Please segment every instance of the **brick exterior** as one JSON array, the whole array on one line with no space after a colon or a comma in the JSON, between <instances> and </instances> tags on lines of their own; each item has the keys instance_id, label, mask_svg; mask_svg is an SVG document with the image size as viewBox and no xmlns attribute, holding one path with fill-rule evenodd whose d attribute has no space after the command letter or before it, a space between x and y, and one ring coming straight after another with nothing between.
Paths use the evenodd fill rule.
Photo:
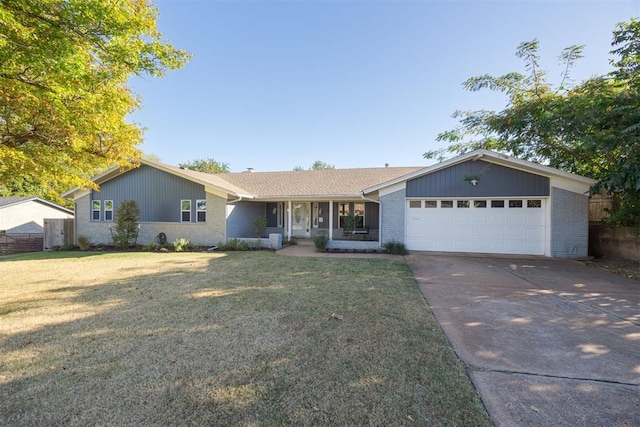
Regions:
<instances>
[{"instance_id":1,"label":"brick exterior","mask_svg":"<svg viewBox=\"0 0 640 427\"><path fill-rule=\"evenodd\" d=\"M551 237L551 256L561 258L580 258L587 257L588 253L588 232L589 228L588 219L588 196L552 187L551 190L551 221L550 225Z\"/></svg>"},{"instance_id":2,"label":"brick exterior","mask_svg":"<svg viewBox=\"0 0 640 427\"><path fill-rule=\"evenodd\" d=\"M381 237L380 244L383 245L387 242L393 240L404 243L405 211L405 190L403 189L380 197L382 213L382 218Z\"/></svg>"},{"instance_id":3,"label":"brick exterior","mask_svg":"<svg viewBox=\"0 0 640 427\"><path fill-rule=\"evenodd\" d=\"M179 238L189 239L192 244L203 246L212 246L225 241L225 234L226 222L225 218L226 206L226 200L209 193L206 195L207 201L207 221L202 223L158 222L141 222L139 236L137 242L141 244L152 242L157 235L161 232L165 233L169 243ZM93 244L112 244L112 239L110 228L114 226L114 222L96 221L90 221L90 201L88 195L76 200L76 236L85 235Z\"/></svg>"}]
</instances>

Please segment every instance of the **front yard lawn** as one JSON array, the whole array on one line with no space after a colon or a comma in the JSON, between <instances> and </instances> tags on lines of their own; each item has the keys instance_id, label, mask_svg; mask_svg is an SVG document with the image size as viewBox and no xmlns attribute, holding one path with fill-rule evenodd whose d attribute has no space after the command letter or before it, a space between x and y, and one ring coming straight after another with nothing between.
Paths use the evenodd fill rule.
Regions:
<instances>
[{"instance_id":1,"label":"front yard lawn","mask_svg":"<svg viewBox=\"0 0 640 427\"><path fill-rule=\"evenodd\" d=\"M386 425L491 425L488 417L468 377L426 305L407 266L399 261L356 259L291 258L267 252L185 253L40 254L0 260L0 425Z\"/></svg>"}]
</instances>

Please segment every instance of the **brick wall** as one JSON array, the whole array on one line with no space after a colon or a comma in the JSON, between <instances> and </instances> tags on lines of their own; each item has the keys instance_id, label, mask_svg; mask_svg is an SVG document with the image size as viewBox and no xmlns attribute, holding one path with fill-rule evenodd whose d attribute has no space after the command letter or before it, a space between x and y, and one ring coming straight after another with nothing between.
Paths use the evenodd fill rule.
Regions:
<instances>
[{"instance_id":1,"label":"brick wall","mask_svg":"<svg viewBox=\"0 0 640 427\"><path fill-rule=\"evenodd\" d=\"M192 244L203 246L212 246L225 241L226 219L225 221L226 200L212 194L207 193L207 221L202 223L160 222L141 222L137 244L151 243L160 232L166 233L168 243L170 243L179 238L189 239ZM84 235L94 244L112 244L112 237L110 228L115 226L114 222L96 221L90 221L90 206L89 195L76 200L76 236Z\"/></svg>"},{"instance_id":2,"label":"brick wall","mask_svg":"<svg viewBox=\"0 0 640 427\"><path fill-rule=\"evenodd\" d=\"M249 202L240 202L228 205L227 209L228 213L227 228L227 238L244 238L255 237L256 232L253 226L254 220L258 218L265 218L265 211L266 207L265 203Z\"/></svg>"},{"instance_id":3,"label":"brick wall","mask_svg":"<svg viewBox=\"0 0 640 427\"><path fill-rule=\"evenodd\" d=\"M389 241L394 240L400 242L404 242L405 202L405 190L404 189L385 195L380 198L382 211L381 241L381 245Z\"/></svg>"},{"instance_id":4,"label":"brick wall","mask_svg":"<svg viewBox=\"0 0 640 427\"><path fill-rule=\"evenodd\" d=\"M587 195L583 195L553 187L551 187L551 256L561 258L578 258L587 257L588 253L588 239L589 225L588 221L589 207L589 200Z\"/></svg>"}]
</instances>

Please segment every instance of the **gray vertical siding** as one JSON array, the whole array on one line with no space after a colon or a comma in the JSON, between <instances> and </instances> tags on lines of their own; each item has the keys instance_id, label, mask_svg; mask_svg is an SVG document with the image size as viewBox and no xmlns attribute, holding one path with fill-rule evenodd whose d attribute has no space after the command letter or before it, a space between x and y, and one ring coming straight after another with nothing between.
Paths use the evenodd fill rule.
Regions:
<instances>
[{"instance_id":1,"label":"gray vertical siding","mask_svg":"<svg viewBox=\"0 0 640 427\"><path fill-rule=\"evenodd\" d=\"M406 188L406 197L498 197L521 196L549 196L549 178L478 160L474 162L470 160L430 174L408 181ZM477 177L479 183L475 187L464 179L472 176Z\"/></svg>"},{"instance_id":2,"label":"gray vertical siding","mask_svg":"<svg viewBox=\"0 0 640 427\"><path fill-rule=\"evenodd\" d=\"M185 199L192 200L192 222L196 222L195 203L196 199L206 199L204 186L148 166L143 165L138 168L129 171L101 185L100 190L91 192L91 200L114 200L114 210L124 200L136 200L140 206L141 214L140 220L144 222L181 222L180 200Z\"/></svg>"},{"instance_id":3,"label":"gray vertical siding","mask_svg":"<svg viewBox=\"0 0 640 427\"><path fill-rule=\"evenodd\" d=\"M571 192L553 187L551 190L551 256L561 258L582 258L588 256L588 196Z\"/></svg>"},{"instance_id":4,"label":"gray vertical siding","mask_svg":"<svg viewBox=\"0 0 640 427\"><path fill-rule=\"evenodd\" d=\"M237 203L228 205L227 228L227 239L234 238L240 238L255 237L256 234L253 225L254 220L258 218L264 218L265 216L266 203L254 202L239 202Z\"/></svg>"}]
</instances>

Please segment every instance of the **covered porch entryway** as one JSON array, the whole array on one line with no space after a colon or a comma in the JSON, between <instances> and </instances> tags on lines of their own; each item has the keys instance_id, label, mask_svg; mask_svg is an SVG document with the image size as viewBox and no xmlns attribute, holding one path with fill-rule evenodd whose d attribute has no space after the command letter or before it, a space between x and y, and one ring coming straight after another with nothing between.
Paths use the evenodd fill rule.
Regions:
<instances>
[{"instance_id":1,"label":"covered porch entryway","mask_svg":"<svg viewBox=\"0 0 640 427\"><path fill-rule=\"evenodd\" d=\"M267 219L266 235L273 233L281 234L286 241L295 238L312 238L319 234L325 234L331 240L379 241L380 208L377 202L370 200L300 200L264 201L244 200L228 205L228 217L227 238L236 238L255 237L255 231L251 225L256 219L261 217Z\"/></svg>"}]
</instances>

